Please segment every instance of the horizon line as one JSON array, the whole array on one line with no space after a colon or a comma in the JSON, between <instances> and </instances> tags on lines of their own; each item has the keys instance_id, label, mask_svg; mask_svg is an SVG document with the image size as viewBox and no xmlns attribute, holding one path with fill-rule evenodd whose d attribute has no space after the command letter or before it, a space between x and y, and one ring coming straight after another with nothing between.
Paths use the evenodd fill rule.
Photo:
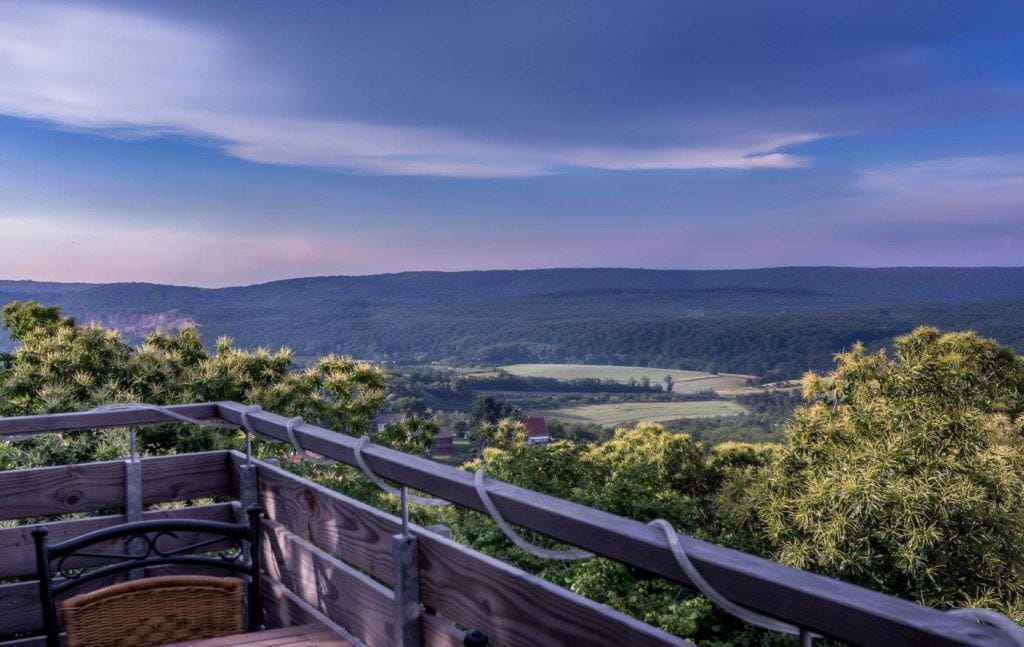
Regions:
<instances>
[{"instance_id":1,"label":"horizon line","mask_svg":"<svg viewBox=\"0 0 1024 647\"><path fill-rule=\"evenodd\" d=\"M444 270L424 269L358 274L330 274L293 276L252 283L216 285L197 285L143 281L122 281L102 282L63 280L9 279L0 278L0 285L7 283L38 284L97 287L116 285L141 285L210 290L245 288L286 282L319 279L348 279L386 277L419 274L447 274L500 273L559 271L617 271L709 273L714 272L749 272L799 269L846 270L1024 270L1024 265L883 265L879 266L857 265L780 265L776 266L704 268L663 268L616 266L590 266L580 267L564 266L521 268L501 268Z\"/></svg>"}]
</instances>

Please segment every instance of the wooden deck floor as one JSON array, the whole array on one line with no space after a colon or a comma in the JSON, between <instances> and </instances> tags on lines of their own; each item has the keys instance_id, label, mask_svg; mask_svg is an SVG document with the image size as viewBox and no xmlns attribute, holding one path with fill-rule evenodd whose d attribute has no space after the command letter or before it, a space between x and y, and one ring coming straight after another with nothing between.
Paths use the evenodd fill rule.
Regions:
<instances>
[{"instance_id":1,"label":"wooden deck floor","mask_svg":"<svg viewBox=\"0 0 1024 647\"><path fill-rule=\"evenodd\" d=\"M298 626L234 635L217 638L177 643L171 647L231 647L244 645L254 647L356 647L350 642L345 640L329 629L321 625L302 625Z\"/></svg>"}]
</instances>

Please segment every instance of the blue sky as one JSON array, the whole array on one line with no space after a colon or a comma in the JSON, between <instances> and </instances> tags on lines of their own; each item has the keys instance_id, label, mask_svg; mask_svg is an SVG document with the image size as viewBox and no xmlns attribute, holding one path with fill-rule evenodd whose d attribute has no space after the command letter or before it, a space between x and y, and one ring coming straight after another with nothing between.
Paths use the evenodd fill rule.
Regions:
<instances>
[{"instance_id":1,"label":"blue sky","mask_svg":"<svg viewBox=\"0 0 1024 647\"><path fill-rule=\"evenodd\" d=\"M569 3L100 3L0 2L0 277L92 281L139 280L205 285L242 284L292 276L400 271L582 266L720 268L786 265L1023 265L1024 248L1024 4L1016 2L826 3L761 2Z\"/></svg>"}]
</instances>

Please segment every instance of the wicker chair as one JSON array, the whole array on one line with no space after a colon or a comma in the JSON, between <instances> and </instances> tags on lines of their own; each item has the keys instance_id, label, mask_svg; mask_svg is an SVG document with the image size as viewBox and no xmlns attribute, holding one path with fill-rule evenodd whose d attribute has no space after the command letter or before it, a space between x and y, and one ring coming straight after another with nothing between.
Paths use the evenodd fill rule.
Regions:
<instances>
[{"instance_id":1,"label":"wicker chair","mask_svg":"<svg viewBox=\"0 0 1024 647\"><path fill-rule=\"evenodd\" d=\"M188 576L159 576L112 585L99 590L75 596L61 603L61 614L66 634L65 647L144 647L204 638L211 638L241 633L244 629L243 606L245 594L244 581L234 577Z\"/></svg>"},{"instance_id":2,"label":"wicker chair","mask_svg":"<svg viewBox=\"0 0 1024 647\"><path fill-rule=\"evenodd\" d=\"M34 530L42 609L48 647L61 647L55 597L77 587L128 572L137 574L147 567L172 565L214 567L247 577L214 577L195 575L171 575L132 580L71 597L60 604L68 647L145 646L228 635L260 629L260 508L248 510L249 524L232 524L201 520L166 520L135 522L107 528L49 546L45 526ZM177 532L193 532L211 537L185 546L160 547L162 537L177 537ZM115 540L123 540L126 551L109 553L100 551ZM62 580L54 581L53 561ZM89 564L88 570L75 565L76 561Z\"/></svg>"}]
</instances>

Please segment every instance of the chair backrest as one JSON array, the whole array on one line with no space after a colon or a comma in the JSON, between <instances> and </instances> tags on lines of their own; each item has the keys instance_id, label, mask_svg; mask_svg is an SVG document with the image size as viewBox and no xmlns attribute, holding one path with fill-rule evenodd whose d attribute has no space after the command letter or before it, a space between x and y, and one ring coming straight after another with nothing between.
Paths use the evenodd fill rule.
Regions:
<instances>
[{"instance_id":1,"label":"chair backrest","mask_svg":"<svg viewBox=\"0 0 1024 647\"><path fill-rule=\"evenodd\" d=\"M243 607L245 588L243 581L235 576L217 577L197 575L171 575L152 577L110 585L98 590L79 594L61 603L60 607L65 633L65 647L108 647L112 645L131 645L135 647L146 647L240 634L244 628Z\"/></svg>"},{"instance_id":2,"label":"chair backrest","mask_svg":"<svg viewBox=\"0 0 1024 647\"><path fill-rule=\"evenodd\" d=\"M42 525L32 532L35 541L40 597L48 647L60 647L59 628L55 598L81 586L119 574L155 566L175 565L221 569L247 577L247 631L258 630L260 622L260 521L263 511L256 506L247 511L249 523L237 524L203 520L176 519L135 522L105 528L52 545L47 542L47 529ZM187 545L161 546L161 538L176 539L178 532L191 532L203 538ZM123 540L124 551L104 552L105 545ZM88 559L89 569L76 564L76 559Z\"/></svg>"}]
</instances>

